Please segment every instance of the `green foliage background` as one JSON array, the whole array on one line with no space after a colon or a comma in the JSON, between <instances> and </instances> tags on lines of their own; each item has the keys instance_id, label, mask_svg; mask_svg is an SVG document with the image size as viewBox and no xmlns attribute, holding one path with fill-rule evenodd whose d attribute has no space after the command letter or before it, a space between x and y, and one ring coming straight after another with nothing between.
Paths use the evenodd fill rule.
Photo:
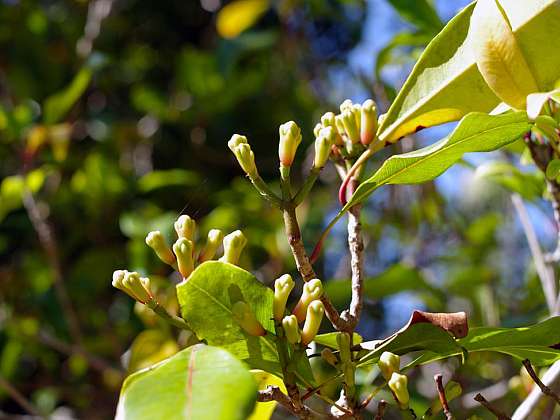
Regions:
<instances>
[{"instance_id":1,"label":"green foliage background","mask_svg":"<svg viewBox=\"0 0 560 420\"><path fill-rule=\"evenodd\" d=\"M169 308L177 308L170 282L177 281L143 243L147 231L159 229L170 237L172 223L183 211L200 221L201 235L213 228L244 231L250 242L240 264L268 286L282 273L295 271L282 231L280 215L262 202L243 176L225 144L233 132L250 138L262 176L273 184L277 181L277 126L292 119L302 126L304 142L293 174L300 180L309 166L313 126L323 112L335 108L342 99L374 97L385 110L418 53L443 24L429 2L293 1L281 1L266 7L247 30L228 40L215 31L220 1L112 2L4 0L0 5L0 299L0 375L46 413L67 408L78 418L111 418L124 375L172 355L189 343L192 337L177 334L109 285L113 269L125 267L154 276ZM481 162L474 158L439 181L415 186L386 186L365 204L364 226L367 237L367 305L359 331L365 339L382 338L401 326L415 307L435 311L467 310L471 325L514 326L534 324L546 315L546 305L506 191L474 176L469 164ZM461 368L455 359L446 364L467 391L503 382L502 406L512 407L527 390L508 387L507 380L519 372L519 362L476 353ZM308 249L337 211L335 172L327 170L302 211L303 232ZM334 231L317 266L334 303L344 308L350 296L342 285L348 276L343 223ZM552 242L550 210L541 198L544 182L528 168L508 179L525 198L532 200L531 210L544 243ZM373 55L357 55L367 64L349 66L366 37L375 14L389 16L401 30ZM53 257L40 242L30 216L34 210L52 229L58 253ZM414 405L427 408L432 394L422 384L429 370L419 370L412 375ZM440 138L438 130L392 145L382 156L410 150ZM0 390L0 413L22 413L22 408ZM515 143L500 154L510 161L522 149ZM76 337L67 314L71 306L81 334ZM23 202L32 193L36 203Z\"/></svg>"}]
</instances>

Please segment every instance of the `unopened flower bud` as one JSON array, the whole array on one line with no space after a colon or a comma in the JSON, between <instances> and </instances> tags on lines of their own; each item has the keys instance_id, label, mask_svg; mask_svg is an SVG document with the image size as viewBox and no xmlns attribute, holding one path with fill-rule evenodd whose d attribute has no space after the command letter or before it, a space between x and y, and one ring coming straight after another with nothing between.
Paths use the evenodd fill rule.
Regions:
<instances>
[{"instance_id":1,"label":"unopened flower bud","mask_svg":"<svg viewBox=\"0 0 560 420\"><path fill-rule=\"evenodd\" d=\"M273 313L275 321L280 321L283 319L286 305L289 295L293 289L295 284L292 278L289 274L284 274L279 278L275 281L274 288Z\"/></svg>"},{"instance_id":2,"label":"unopened flower bud","mask_svg":"<svg viewBox=\"0 0 560 420\"><path fill-rule=\"evenodd\" d=\"M383 352L380 357L378 364L380 370L384 378L388 381L391 377L394 372L400 372L400 357L397 355L390 352Z\"/></svg>"},{"instance_id":3,"label":"unopened flower bud","mask_svg":"<svg viewBox=\"0 0 560 420\"><path fill-rule=\"evenodd\" d=\"M141 278L137 272L129 272L125 270L118 270L113 273L112 285L126 293L134 299L144 304L153 299L148 278Z\"/></svg>"},{"instance_id":4,"label":"unopened flower bud","mask_svg":"<svg viewBox=\"0 0 560 420\"><path fill-rule=\"evenodd\" d=\"M338 363L338 360L330 348L324 348L321 352L321 356L326 362L332 366L336 367Z\"/></svg>"},{"instance_id":5,"label":"unopened flower bud","mask_svg":"<svg viewBox=\"0 0 560 420\"><path fill-rule=\"evenodd\" d=\"M293 311L293 313L296 317L300 323L305 319L308 306L313 301L321 298L323 291L322 282L318 279L313 279L303 285L303 289L301 297Z\"/></svg>"},{"instance_id":6,"label":"unopened flower bud","mask_svg":"<svg viewBox=\"0 0 560 420\"><path fill-rule=\"evenodd\" d=\"M346 100L342 102L340 106L340 110L341 114L347 111L351 111L353 106L353 102L350 99L346 99Z\"/></svg>"},{"instance_id":7,"label":"unopened flower bud","mask_svg":"<svg viewBox=\"0 0 560 420\"><path fill-rule=\"evenodd\" d=\"M317 123L314 127L313 132L314 136L317 137L319 136L319 133L323 126L321 123Z\"/></svg>"},{"instance_id":8,"label":"unopened flower bud","mask_svg":"<svg viewBox=\"0 0 560 420\"><path fill-rule=\"evenodd\" d=\"M332 149L332 147L335 142L336 133L333 127L329 126L322 129L319 134L315 141L315 154L313 167L317 168L323 168L328 160Z\"/></svg>"},{"instance_id":9,"label":"unopened flower bud","mask_svg":"<svg viewBox=\"0 0 560 420\"><path fill-rule=\"evenodd\" d=\"M321 123L323 127L335 127L335 114L332 112L326 112L321 118Z\"/></svg>"},{"instance_id":10,"label":"unopened flower bud","mask_svg":"<svg viewBox=\"0 0 560 420\"><path fill-rule=\"evenodd\" d=\"M367 145L372 142L376 135L378 118L376 105L374 101L368 98L362 105L361 112L360 135L360 140L363 145Z\"/></svg>"},{"instance_id":11,"label":"unopened flower bud","mask_svg":"<svg viewBox=\"0 0 560 420\"><path fill-rule=\"evenodd\" d=\"M181 274L183 278L187 278L191 274L194 269L194 263L193 259L194 245L192 241L184 237L180 237L173 245L173 250L176 256L178 268L178 270Z\"/></svg>"},{"instance_id":12,"label":"unopened flower bud","mask_svg":"<svg viewBox=\"0 0 560 420\"><path fill-rule=\"evenodd\" d=\"M196 227L196 222L192 218L187 215L181 215L174 224L174 227L178 237L181 238L186 238L190 240L194 240L194 238Z\"/></svg>"},{"instance_id":13,"label":"unopened flower bud","mask_svg":"<svg viewBox=\"0 0 560 420\"><path fill-rule=\"evenodd\" d=\"M225 236L223 240L224 255L218 261L229 263L234 265L238 263L241 253L243 249L247 243L247 239L239 229Z\"/></svg>"},{"instance_id":14,"label":"unopened flower bud","mask_svg":"<svg viewBox=\"0 0 560 420\"><path fill-rule=\"evenodd\" d=\"M344 130L352 144L357 144L360 140L360 136L358 127L355 116L351 109L342 113L342 121L344 128Z\"/></svg>"},{"instance_id":15,"label":"unopened flower bud","mask_svg":"<svg viewBox=\"0 0 560 420\"><path fill-rule=\"evenodd\" d=\"M163 235L160 231L151 231L146 237L145 241L148 246L153 249L156 254L159 258L161 260L167 264L171 265L175 265L175 257L173 253L167 244Z\"/></svg>"},{"instance_id":16,"label":"unopened flower bud","mask_svg":"<svg viewBox=\"0 0 560 420\"><path fill-rule=\"evenodd\" d=\"M209 260L213 258L217 251L224 237L222 231L218 229L211 229L208 234L206 244L200 255L199 259L201 262Z\"/></svg>"},{"instance_id":17,"label":"unopened flower bud","mask_svg":"<svg viewBox=\"0 0 560 420\"><path fill-rule=\"evenodd\" d=\"M310 303L308 307L304 325L302 331L301 337L301 341L304 346L310 343L315 337L320 327L321 322L324 314L324 307L322 302L318 300L314 300L314 301Z\"/></svg>"},{"instance_id":18,"label":"unopened flower bud","mask_svg":"<svg viewBox=\"0 0 560 420\"><path fill-rule=\"evenodd\" d=\"M290 315L282 318L282 325L287 341L292 344L296 344L301 341L301 337L298 323L297 319L294 315Z\"/></svg>"},{"instance_id":19,"label":"unopened flower bud","mask_svg":"<svg viewBox=\"0 0 560 420\"><path fill-rule=\"evenodd\" d=\"M228 146L235 156L239 164L245 173L249 175L255 174L257 171L255 163L255 158L250 146L245 136L234 134L228 143Z\"/></svg>"},{"instance_id":20,"label":"unopened flower bud","mask_svg":"<svg viewBox=\"0 0 560 420\"><path fill-rule=\"evenodd\" d=\"M245 332L252 336L263 336L267 333L262 326L258 321L255 316L248 304L242 301L238 301L232 305L231 311L234 319Z\"/></svg>"},{"instance_id":21,"label":"unopened flower bud","mask_svg":"<svg viewBox=\"0 0 560 420\"><path fill-rule=\"evenodd\" d=\"M408 405L410 399L407 387L408 383L408 379L407 376L394 372L391 377L388 383L389 387L392 391L398 401L399 405L402 409L407 409Z\"/></svg>"},{"instance_id":22,"label":"unopened flower bud","mask_svg":"<svg viewBox=\"0 0 560 420\"><path fill-rule=\"evenodd\" d=\"M353 104L352 111L352 112L354 115L356 123L357 128L358 126L358 131L360 130L361 120L361 105L359 104Z\"/></svg>"},{"instance_id":23,"label":"unopened flower bud","mask_svg":"<svg viewBox=\"0 0 560 420\"><path fill-rule=\"evenodd\" d=\"M279 127L279 134L280 138L279 145L279 158L282 165L287 167L292 165L298 147L302 140L301 131L295 122L290 121L283 124Z\"/></svg>"}]
</instances>

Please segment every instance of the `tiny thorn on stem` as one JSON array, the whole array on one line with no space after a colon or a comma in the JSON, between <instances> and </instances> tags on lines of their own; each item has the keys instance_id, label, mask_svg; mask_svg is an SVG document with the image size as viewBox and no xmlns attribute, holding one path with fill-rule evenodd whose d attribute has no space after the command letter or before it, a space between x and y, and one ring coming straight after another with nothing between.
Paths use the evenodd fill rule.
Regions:
<instances>
[{"instance_id":1,"label":"tiny thorn on stem","mask_svg":"<svg viewBox=\"0 0 560 420\"><path fill-rule=\"evenodd\" d=\"M511 418L496 408L492 406L492 404L485 399L479 392L474 398L479 403L498 418L498 420L511 420Z\"/></svg>"},{"instance_id":2,"label":"tiny thorn on stem","mask_svg":"<svg viewBox=\"0 0 560 420\"><path fill-rule=\"evenodd\" d=\"M441 373L439 373L434 376L435 383L436 381L436 386L439 397L440 402L442 406L444 414L447 420L452 420L453 416L450 411L446 395L445 394L445 390L443 384L443 377Z\"/></svg>"},{"instance_id":3,"label":"tiny thorn on stem","mask_svg":"<svg viewBox=\"0 0 560 420\"><path fill-rule=\"evenodd\" d=\"M537 384L540 389L541 389L542 393L554 399L557 404L560 405L560 397L546 385L542 382L534 370L529 360L530 359L524 359L522 363L533 381Z\"/></svg>"},{"instance_id":4,"label":"tiny thorn on stem","mask_svg":"<svg viewBox=\"0 0 560 420\"><path fill-rule=\"evenodd\" d=\"M388 403L384 400L380 400L378 404L376 416L375 416L374 420L382 420L384 415L384 414L387 404Z\"/></svg>"}]
</instances>

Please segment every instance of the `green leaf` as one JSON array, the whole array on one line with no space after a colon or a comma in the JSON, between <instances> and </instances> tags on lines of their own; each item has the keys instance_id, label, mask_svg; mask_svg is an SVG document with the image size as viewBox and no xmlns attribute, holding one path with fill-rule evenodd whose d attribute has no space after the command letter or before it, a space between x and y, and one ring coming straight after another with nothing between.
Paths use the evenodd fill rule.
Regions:
<instances>
[{"instance_id":1,"label":"green leaf","mask_svg":"<svg viewBox=\"0 0 560 420\"><path fill-rule=\"evenodd\" d=\"M150 172L141 177L138 182L138 186L141 192L150 192L157 189L165 187L183 187L196 185L200 183L200 178L196 172L180 169L173 169L169 170L163 170Z\"/></svg>"},{"instance_id":2,"label":"green leaf","mask_svg":"<svg viewBox=\"0 0 560 420\"><path fill-rule=\"evenodd\" d=\"M477 168L475 173L477 177L487 179L498 184L511 191L518 193L525 199L529 201L533 201L542 197L544 186L544 180L541 172L523 173L515 166L506 162L492 161L483 164Z\"/></svg>"},{"instance_id":3,"label":"green leaf","mask_svg":"<svg viewBox=\"0 0 560 420\"><path fill-rule=\"evenodd\" d=\"M390 184L411 184L425 182L433 179L440 175L460 159L465 153L474 152L487 152L495 150L516 140L528 131L531 127L525 112L514 112L496 116L479 113L472 113L464 117L452 133L447 137L427 147L411 152L390 157L383 164L374 174L360 185L354 194L338 215L335 221L346 211L355 204L361 202L380 186Z\"/></svg>"},{"instance_id":4,"label":"green leaf","mask_svg":"<svg viewBox=\"0 0 560 420\"><path fill-rule=\"evenodd\" d=\"M338 346L336 338L338 334L336 331L331 333L319 334L314 339L315 343L319 344L323 346L328 347L332 349L338 349ZM359 344L363 341L362 337L357 333L353 332L353 345Z\"/></svg>"},{"instance_id":5,"label":"green leaf","mask_svg":"<svg viewBox=\"0 0 560 420\"><path fill-rule=\"evenodd\" d=\"M548 366L560 359L560 338L558 334L560 327L560 317L554 317L540 323L527 327L511 328L480 327L471 329L467 337L457 340L457 344L464 348L468 353L486 351L502 353L520 360L529 359L534 366ZM460 350L446 354L442 352L433 352L428 349L404 369L423 364L461 354Z\"/></svg>"},{"instance_id":6,"label":"green leaf","mask_svg":"<svg viewBox=\"0 0 560 420\"><path fill-rule=\"evenodd\" d=\"M372 347L374 348L359 359L359 366L363 366L376 363L383 352L388 351L400 355L415 351L424 350L428 350L436 354L443 356L461 354L461 348L449 333L439 327L432 324L423 322L414 324L404 330L397 333L388 339L382 341L363 343L362 347L369 343L368 348Z\"/></svg>"},{"instance_id":7,"label":"green leaf","mask_svg":"<svg viewBox=\"0 0 560 420\"><path fill-rule=\"evenodd\" d=\"M375 69L376 79L382 80L381 73L382 68L389 64L391 62L394 50L401 47L422 47L428 44L432 37L428 32L428 34L420 32L420 33L401 32L396 34L389 42L386 46L381 49L377 55L376 60Z\"/></svg>"},{"instance_id":8,"label":"green leaf","mask_svg":"<svg viewBox=\"0 0 560 420\"><path fill-rule=\"evenodd\" d=\"M560 174L560 160L558 159L554 159L548 163L546 170L546 176L548 179L553 180L557 178Z\"/></svg>"},{"instance_id":9,"label":"green leaf","mask_svg":"<svg viewBox=\"0 0 560 420\"><path fill-rule=\"evenodd\" d=\"M544 366L549 365L560 359L560 337L558 333L560 330L560 317L554 317L547 320L529 327L513 328L497 328L487 327L473 328L469 333L467 337L458 340L458 344L465 348L468 352L483 351L492 351L507 354L521 360L525 359L529 359L533 365L540 366Z\"/></svg>"},{"instance_id":10,"label":"green leaf","mask_svg":"<svg viewBox=\"0 0 560 420\"><path fill-rule=\"evenodd\" d=\"M402 18L419 28L432 33L435 33L443 27L443 24L434 8L425 0L388 0L391 5L395 8Z\"/></svg>"},{"instance_id":11,"label":"green leaf","mask_svg":"<svg viewBox=\"0 0 560 420\"><path fill-rule=\"evenodd\" d=\"M135 339L132 344L130 350L130 359L128 365L128 372L134 372L155 364L177 353L179 349L175 340L171 337L169 333L165 331L154 329L150 329L141 332Z\"/></svg>"},{"instance_id":12,"label":"green leaf","mask_svg":"<svg viewBox=\"0 0 560 420\"><path fill-rule=\"evenodd\" d=\"M183 317L199 338L207 341L208 344L225 348L238 358L246 361L250 366L279 374L278 358L272 334L257 337L248 335L233 318L231 308L235 302L244 301L251 307L262 326L269 332L274 332L274 324L272 320L272 307L273 293L271 289L263 285L250 273L233 265L216 261L209 261L198 266L188 279L177 286L177 294Z\"/></svg>"},{"instance_id":13,"label":"green leaf","mask_svg":"<svg viewBox=\"0 0 560 420\"><path fill-rule=\"evenodd\" d=\"M199 344L188 348L158 364L129 376L125 381L122 388L117 409L116 420L132 419L139 420L209 419L245 420L252 411L256 400L257 386L250 372L244 365L225 350Z\"/></svg>"},{"instance_id":14,"label":"green leaf","mask_svg":"<svg viewBox=\"0 0 560 420\"><path fill-rule=\"evenodd\" d=\"M259 390L265 390L270 385L279 387L284 394L288 394L283 381L279 377L261 370L252 370L251 372L257 383ZM254 410L248 420L269 420L271 417L277 405L276 401L272 401L268 402L257 402Z\"/></svg>"},{"instance_id":15,"label":"green leaf","mask_svg":"<svg viewBox=\"0 0 560 420\"><path fill-rule=\"evenodd\" d=\"M426 282L423 276L416 268L408 266L404 264L395 264L384 272L374 277L364 279L364 295L372 299L381 299L387 296L408 290L427 291L439 297L441 292L434 288ZM350 280L332 281L325 283L325 289L331 300L335 306L342 306L350 300L351 296Z\"/></svg>"},{"instance_id":16,"label":"green leaf","mask_svg":"<svg viewBox=\"0 0 560 420\"><path fill-rule=\"evenodd\" d=\"M451 20L439 34L430 43L416 64L378 129L381 140L393 142L421 127L427 127L459 119L464 115L472 111L489 112L501 102L487 85L479 71L468 38L470 19L475 3L472 3ZM502 0L500 4L510 23L518 45L531 69L540 90L545 91L553 89L556 81L560 76L560 56L556 50L556 46L550 40L560 38L560 9L554 0L520 3L515 0Z\"/></svg>"},{"instance_id":17,"label":"green leaf","mask_svg":"<svg viewBox=\"0 0 560 420\"><path fill-rule=\"evenodd\" d=\"M60 121L76 102L84 92L89 85L93 72L90 67L83 67L75 76L71 83L63 90L47 98L44 105L44 120L45 124L53 124Z\"/></svg>"}]
</instances>

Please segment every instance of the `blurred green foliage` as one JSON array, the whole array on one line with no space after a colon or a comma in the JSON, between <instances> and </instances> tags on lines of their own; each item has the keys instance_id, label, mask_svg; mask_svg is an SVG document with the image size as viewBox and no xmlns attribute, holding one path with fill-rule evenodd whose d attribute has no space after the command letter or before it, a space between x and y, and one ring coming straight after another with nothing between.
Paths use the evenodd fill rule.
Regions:
<instances>
[{"instance_id":1,"label":"blurred green foliage","mask_svg":"<svg viewBox=\"0 0 560 420\"><path fill-rule=\"evenodd\" d=\"M165 358L192 342L189 334L178 334L110 285L112 270L126 267L156 277L162 299L170 311L178 311L170 282L179 280L155 258L143 242L146 233L157 228L170 238L172 222L183 212L199 220L201 238L212 228L243 231L250 241L240 264L268 286L282 273L296 271L282 230L280 216L261 200L243 176L225 144L232 133L242 133L251 140L261 175L276 184L278 124L294 119L302 127L305 149L312 145L312 127L324 111L335 108L346 85L359 86L360 95L374 97L385 109L400 81L387 77L395 68L404 69L443 24L430 2L390 1L408 25L372 57L370 74L350 73L352 80L336 77L363 36L368 21L384 3L355 0L252 2L245 6L232 30L219 0L153 2L60 0L56 1L4 0L0 5L0 355L0 374L45 414L68 408L78 418L111 418L124 375ZM412 308L447 311L467 310L471 325L529 325L547 314L543 295L509 204L509 193L466 168L451 171L453 189L443 182L380 189L364 206L364 230L367 235L367 302L359 333L369 341L389 334L407 321ZM347 301L348 259L342 222L335 230L317 267L335 303L343 308ZM328 169L300 214L308 249L337 210L335 173ZM462 368L448 362L463 389L476 390L518 373L520 364L477 353ZM550 211L541 199L544 180L524 169L500 166L485 174L533 202L532 209L541 219L540 232L551 230ZM421 386L422 370L413 379L413 406L427 408L432 399ZM384 156L406 150L435 138L416 137L389 147ZM0 388L0 413L22 413L22 408ZM507 407L523 398L524 391L505 389L501 403ZM311 164L301 153L293 175L300 180ZM375 370L362 376L363 393L370 389ZM516 160L520 148L510 147L503 155Z\"/></svg>"}]
</instances>

